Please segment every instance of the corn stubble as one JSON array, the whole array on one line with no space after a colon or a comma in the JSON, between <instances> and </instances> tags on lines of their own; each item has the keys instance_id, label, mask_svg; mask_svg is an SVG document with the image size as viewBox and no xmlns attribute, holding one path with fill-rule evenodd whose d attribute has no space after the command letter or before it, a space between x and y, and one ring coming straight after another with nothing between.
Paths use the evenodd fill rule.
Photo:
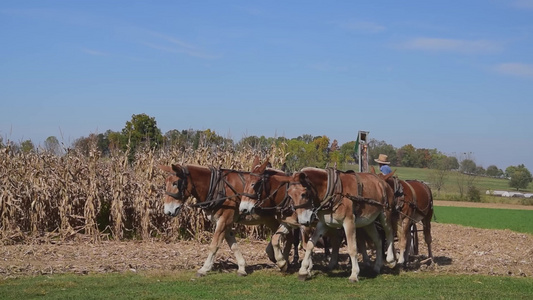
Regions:
<instances>
[{"instance_id":1,"label":"corn stubble","mask_svg":"<svg viewBox=\"0 0 533 300\"><path fill-rule=\"evenodd\" d=\"M164 174L156 165L173 163L205 165L247 171L251 169L253 158L257 155L263 160L268 158L274 166L281 166L285 157L282 149L274 146L267 151L248 149L238 151L204 147L194 150L181 151L177 147L163 150L137 150L131 163L129 150L124 153L117 151L103 158L94 143L90 148L89 155L84 155L73 149L67 149L66 154L59 156L44 152L34 153L13 152L9 147L0 149L0 238L3 245L24 242L61 241L75 239L98 241L104 239L128 239L172 241L182 239L193 239L204 242L210 240L212 225L201 209L186 206L178 217L172 218L163 214ZM269 233L265 226L247 226L236 224L235 228L237 235L256 238L265 238ZM194 203L195 199L189 199L187 203Z\"/></svg>"}]
</instances>

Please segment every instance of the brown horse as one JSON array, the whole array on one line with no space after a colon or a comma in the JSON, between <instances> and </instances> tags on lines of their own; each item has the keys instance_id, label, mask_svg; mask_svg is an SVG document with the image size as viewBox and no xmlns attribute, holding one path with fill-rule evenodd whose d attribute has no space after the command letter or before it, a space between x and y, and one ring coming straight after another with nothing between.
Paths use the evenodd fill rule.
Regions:
<instances>
[{"instance_id":1,"label":"brown horse","mask_svg":"<svg viewBox=\"0 0 533 300\"><path fill-rule=\"evenodd\" d=\"M356 227L364 227L376 247L376 260L373 269L379 274L383 262L382 243L374 224L377 219L385 229L387 248L387 262L394 266L395 263L393 241L392 222L388 208L392 205L393 191L384 181L374 174L349 172L341 172L331 168L326 169L310 168L305 168L294 174L290 180L288 193L294 203L299 223L309 227L317 220L316 229L306 247L306 251L299 272L299 278L304 279L309 276L312 267L311 254L317 240L325 231L327 227L344 228L347 245L347 250L352 262L352 272L348 280L353 282L358 281L359 268L357 260Z\"/></svg>"},{"instance_id":2,"label":"brown horse","mask_svg":"<svg viewBox=\"0 0 533 300\"><path fill-rule=\"evenodd\" d=\"M177 216L186 201L191 196L197 199L197 206L202 208L210 221L216 224L212 240L209 247L208 256L202 268L198 270L197 275L202 276L212 269L216 253L225 239L236 257L239 275L246 275L244 258L239 249L232 227L233 223L238 221L243 224L248 225L264 224L274 231L278 228L279 223L273 215L266 215L259 218L251 218L239 220L238 208L241 194L244 190L244 184L250 173L239 171L194 165L186 165L172 164L171 166L159 165L160 169L170 174L166 179L166 194L164 198L164 214L171 216ZM273 253L269 253L269 257L274 258ZM267 247L267 253L270 251L271 247Z\"/></svg>"},{"instance_id":3,"label":"brown horse","mask_svg":"<svg viewBox=\"0 0 533 300\"><path fill-rule=\"evenodd\" d=\"M239 210L241 216L246 216L250 214L257 214L261 215L274 213L280 222L280 226L275 232L271 240L274 252L275 260L278 267L283 271L288 270L287 254L281 250L281 243L284 237L290 236L293 230L300 230L302 241L307 241L310 234L310 228L306 228L297 222L297 217L291 205L287 192L288 185L290 178L284 171L270 168L268 159L263 164L255 166L252 171L245 184L244 193L241 199ZM332 233L328 235L332 248L329 267L331 269L337 264L338 258L338 254L341 241L338 236ZM295 258L297 254L297 250L295 247ZM327 254L329 251L325 244Z\"/></svg>"},{"instance_id":4,"label":"brown horse","mask_svg":"<svg viewBox=\"0 0 533 300\"><path fill-rule=\"evenodd\" d=\"M415 180L401 180L394 176L389 176L395 174L395 171L387 175L387 179L383 174L379 175L389 184L395 193L394 210L395 217L399 220L400 227L399 242L400 255L398 261L399 264L407 263L409 259L410 248L412 240L411 229L412 225L421 221L423 228L424 237L428 250L428 259L424 262L433 260L431 245L432 240L431 231L431 219L433 216L433 199L431 189L423 182ZM375 172L374 168L370 169Z\"/></svg>"}]
</instances>

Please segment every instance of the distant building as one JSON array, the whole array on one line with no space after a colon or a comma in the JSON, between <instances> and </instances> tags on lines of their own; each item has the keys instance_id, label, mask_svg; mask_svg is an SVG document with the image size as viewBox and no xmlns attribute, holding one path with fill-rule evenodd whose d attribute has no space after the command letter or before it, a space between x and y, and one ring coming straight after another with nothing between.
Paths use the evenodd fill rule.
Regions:
<instances>
[{"instance_id":1,"label":"distant building","mask_svg":"<svg viewBox=\"0 0 533 300\"><path fill-rule=\"evenodd\" d=\"M502 196L503 196L504 193L506 193L506 191L502 191L496 190L492 191L488 190L486 192L487 195Z\"/></svg>"},{"instance_id":2,"label":"distant building","mask_svg":"<svg viewBox=\"0 0 533 300\"><path fill-rule=\"evenodd\" d=\"M520 192L509 192L507 191L502 194L503 197L522 197L523 199L524 195L524 194Z\"/></svg>"}]
</instances>

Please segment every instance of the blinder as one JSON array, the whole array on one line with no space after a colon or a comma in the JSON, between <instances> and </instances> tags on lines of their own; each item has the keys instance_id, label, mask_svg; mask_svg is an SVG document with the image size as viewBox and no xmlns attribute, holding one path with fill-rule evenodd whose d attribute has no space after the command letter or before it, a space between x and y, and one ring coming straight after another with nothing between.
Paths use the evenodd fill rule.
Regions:
<instances>
[{"instance_id":1,"label":"blinder","mask_svg":"<svg viewBox=\"0 0 533 300\"><path fill-rule=\"evenodd\" d=\"M176 193L171 193L166 191L165 194L177 200L185 201L185 195L184 191L186 190L187 186L187 176L182 177L184 178L177 179L179 180L173 182L173 186L179 187L178 188L178 192Z\"/></svg>"}]
</instances>

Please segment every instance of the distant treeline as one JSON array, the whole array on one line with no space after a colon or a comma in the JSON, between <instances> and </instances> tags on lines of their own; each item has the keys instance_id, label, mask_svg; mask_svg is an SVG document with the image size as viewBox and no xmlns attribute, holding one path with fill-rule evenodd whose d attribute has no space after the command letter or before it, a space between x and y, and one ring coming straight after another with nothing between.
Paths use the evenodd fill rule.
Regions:
<instances>
[{"instance_id":1,"label":"distant treeline","mask_svg":"<svg viewBox=\"0 0 533 300\"><path fill-rule=\"evenodd\" d=\"M201 147L207 147L215 151L238 151L249 148L265 153L272 147L281 148L286 154L285 161L290 171L295 171L306 166L324 167L335 164L339 165L354 164L358 161L355 146L355 140L339 145L336 139L332 140L327 136L314 136L305 134L296 138L253 136L245 137L236 142L230 138L225 138L210 129L204 130L196 130L192 129L182 130L173 129L163 134L157 126L156 119L145 114L132 115L132 120L126 122L125 126L120 132L108 130L104 133L90 135L76 139L71 145L61 145L57 138L52 136L45 141L43 148L37 149L29 139L18 144L11 143L12 150L25 152L38 151L46 151L51 153L60 154L71 148L75 149L88 156L92 142L103 157L110 156L112 152L129 152L130 161L134 159L135 152L140 148L158 149L173 148L195 150ZM392 166L403 167L428 168L442 170L457 170L469 174L496 177L511 177L511 173L519 166L511 166L504 171L493 164L486 168L476 165L474 158L465 153L459 157L447 155L436 149L415 148L411 143L398 148L385 142L371 139L367 142L369 162L374 165L374 159L378 158L379 154L386 154ZM4 146L0 137L0 148Z\"/></svg>"}]
</instances>

